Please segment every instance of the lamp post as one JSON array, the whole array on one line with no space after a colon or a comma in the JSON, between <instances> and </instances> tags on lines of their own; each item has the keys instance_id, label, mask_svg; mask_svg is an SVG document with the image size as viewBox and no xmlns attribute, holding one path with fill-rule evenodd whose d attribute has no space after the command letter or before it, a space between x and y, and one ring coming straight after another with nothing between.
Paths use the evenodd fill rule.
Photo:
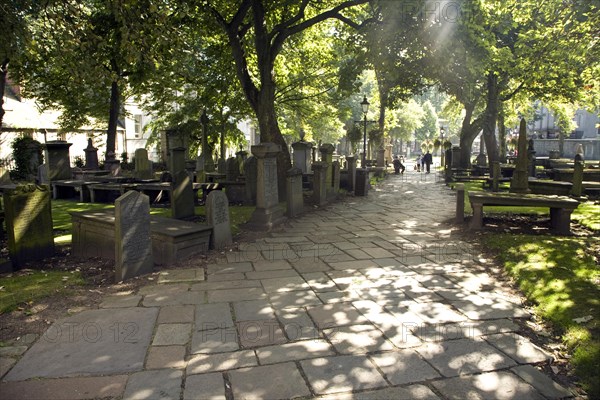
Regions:
<instances>
[{"instance_id":1,"label":"lamp post","mask_svg":"<svg viewBox=\"0 0 600 400\"><path fill-rule=\"evenodd\" d=\"M440 141L441 143L440 148L441 150L440 155L440 159L441 167L444 168L445 166L445 153L444 140L444 136L445 130L443 126L441 126L440 129Z\"/></svg>"},{"instance_id":2,"label":"lamp post","mask_svg":"<svg viewBox=\"0 0 600 400\"><path fill-rule=\"evenodd\" d=\"M363 101L359 104L361 104L362 110L364 117L363 121L364 121L363 147L363 152L361 162L361 166L362 168L366 168L366 148L367 126L367 117L368 109L370 104L367 99L365 94Z\"/></svg>"}]
</instances>

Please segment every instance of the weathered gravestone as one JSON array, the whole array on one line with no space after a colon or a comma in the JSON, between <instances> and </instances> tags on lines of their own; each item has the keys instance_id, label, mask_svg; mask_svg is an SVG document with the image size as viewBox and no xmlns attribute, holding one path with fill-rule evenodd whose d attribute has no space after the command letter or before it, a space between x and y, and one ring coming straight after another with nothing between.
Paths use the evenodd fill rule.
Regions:
<instances>
[{"instance_id":1,"label":"weathered gravestone","mask_svg":"<svg viewBox=\"0 0 600 400\"><path fill-rule=\"evenodd\" d=\"M27 261L39 260L54 255L53 228L51 210L51 191L49 186L38 186L30 184L18 186L13 189L5 189L3 195L6 229L7 230L9 255L15 267L20 268Z\"/></svg>"},{"instance_id":2,"label":"weathered gravestone","mask_svg":"<svg viewBox=\"0 0 600 400\"><path fill-rule=\"evenodd\" d=\"M207 224L212 227L212 233L210 241L210 247L216 249L221 249L232 244L232 237L230 225L229 208L228 210L229 202L227 196L223 191L215 190L208 194L205 207L206 207Z\"/></svg>"},{"instance_id":3,"label":"weathered gravestone","mask_svg":"<svg viewBox=\"0 0 600 400\"><path fill-rule=\"evenodd\" d=\"M321 163L324 164L325 172L325 178L326 192L329 196L333 190L333 157L333 153L335 149L332 144L327 143L319 147L319 150L321 154Z\"/></svg>"},{"instance_id":4,"label":"weathered gravestone","mask_svg":"<svg viewBox=\"0 0 600 400\"><path fill-rule=\"evenodd\" d=\"M63 141L50 141L42 145L45 146L47 158L46 162L48 166L49 176L49 180L66 180L71 179L71 171L70 164L69 147L73 144Z\"/></svg>"},{"instance_id":5,"label":"weathered gravestone","mask_svg":"<svg viewBox=\"0 0 600 400\"><path fill-rule=\"evenodd\" d=\"M332 165L332 192L331 194L334 198L338 196L340 187L340 177L341 179L340 165L339 161L334 161Z\"/></svg>"},{"instance_id":6,"label":"weathered gravestone","mask_svg":"<svg viewBox=\"0 0 600 400\"><path fill-rule=\"evenodd\" d=\"M148 158L148 154L147 149L139 148L135 150L134 160L135 158L135 164L134 177L139 180L150 179L152 178L152 165Z\"/></svg>"},{"instance_id":7,"label":"weathered gravestone","mask_svg":"<svg viewBox=\"0 0 600 400\"><path fill-rule=\"evenodd\" d=\"M244 168L246 199L245 203L248 205L256 205L257 183L257 173L258 175L257 157L251 156L245 160L243 170Z\"/></svg>"},{"instance_id":8,"label":"weathered gravestone","mask_svg":"<svg viewBox=\"0 0 600 400\"><path fill-rule=\"evenodd\" d=\"M578 197L582 196L583 187L582 183L583 179L583 173L584 167L583 162L576 158L574 164L573 180L572 181L573 185L570 192L571 196Z\"/></svg>"},{"instance_id":9,"label":"weathered gravestone","mask_svg":"<svg viewBox=\"0 0 600 400\"><path fill-rule=\"evenodd\" d=\"M152 272L154 261L153 261L150 223L149 196L133 191L129 191L115 200L115 281L118 282Z\"/></svg>"},{"instance_id":10,"label":"weathered gravestone","mask_svg":"<svg viewBox=\"0 0 600 400\"><path fill-rule=\"evenodd\" d=\"M240 168L238 159L234 157L231 157L227 159L226 164L226 181L231 182L233 182L238 181L237 180L240 175Z\"/></svg>"},{"instance_id":11,"label":"weathered gravestone","mask_svg":"<svg viewBox=\"0 0 600 400\"><path fill-rule=\"evenodd\" d=\"M314 162L311 167L313 172L313 202L317 205L321 206L327 204L327 188L326 181L327 167L326 163L320 162Z\"/></svg>"},{"instance_id":12,"label":"weathered gravestone","mask_svg":"<svg viewBox=\"0 0 600 400\"><path fill-rule=\"evenodd\" d=\"M287 171L286 186L286 194L287 204L286 215L291 218L295 217L303 212L304 204L302 184L302 170L296 166Z\"/></svg>"},{"instance_id":13,"label":"weathered gravestone","mask_svg":"<svg viewBox=\"0 0 600 400\"><path fill-rule=\"evenodd\" d=\"M347 155L346 160L348 175L348 191L350 192L354 191L356 176L356 157L354 156L348 156Z\"/></svg>"},{"instance_id":14,"label":"weathered gravestone","mask_svg":"<svg viewBox=\"0 0 600 400\"><path fill-rule=\"evenodd\" d=\"M292 143L293 153L293 165L298 168L304 173L308 173L311 169L312 143L303 141Z\"/></svg>"},{"instance_id":15,"label":"weathered gravestone","mask_svg":"<svg viewBox=\"0 0 600 400\"><path fill-rule=\"evenodd\" d=\"M98 154L97 153L98 149L93 146L91 138L88 138L88 144L87 148L84 149L86 161L85 163L85 167L86 169L95 170L99 168Z\"/></svg>"},{"instance_id":16,"label":"weathered gravestone","mask_svg":"<svg viewBox=\"0 0 600 400\"><path fill-rule=\"evenodd\" d=\"M248 227L255 230L261 230L268 231L284 221L284 211L279 205L279 199L277 173L277 156L281 149L279 145L272 143L263 143L251 147L252 154L257 158L257 177L256 208L251 217L248 223Z\"/></svg>"},{"instance_id":17,"label":"weathered gravestone","mask_svg":"<svg viewBox=\"0 0 600 400\"><path fill-rule=\"evenodd\" d=\"M528 161L527 148L526 125L525 118L521 119L518 140L518 149L516 165L510 185L510 192L517 193L529 193L530 191L528 185Z\"/></svg>"},{"instance_id":18,"label":"weathered gravestone","mask_svg":"<svg viewBox=\"0 0 600 400\"><path fill-rule=\"evenodd\" d=\"M192 218L195 214L194 206L195 204L193 187L191 178L185 170L174 173L173 178L171 194L171 199L172 217L178 219Z\"/></svg>"}]
</instances>

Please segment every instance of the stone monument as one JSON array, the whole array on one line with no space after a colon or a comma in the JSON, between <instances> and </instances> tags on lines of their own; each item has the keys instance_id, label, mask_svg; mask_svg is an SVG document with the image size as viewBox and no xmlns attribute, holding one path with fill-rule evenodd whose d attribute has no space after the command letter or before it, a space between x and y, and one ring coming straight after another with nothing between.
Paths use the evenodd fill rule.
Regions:
<instances>
[{"instance_id":1,"label":"stone monument","mask_svg":"<svg viewBox=\"0 0 600 400\"><path fill-rule=\"evenodd\" d=\"M277 156L281 149L279 145L266 142L251 147L251 151L257 160L257 180L256 209L252 215L248 225L251 229L267 231L284 221L283 210L279 205L279 200L277 174Z\"/></svg>"},{"instance_id":2,"label":"stone monument","mask_svg":"<svg viewBox=\"0 0 600 400\"><path fill-rule=\"evenodd\" d=\"M170 160L172 171L171 199L172 217L178 219L184 219L194 217L195 213L194 207L195 203L192 180L185 169L185 148L172 148Z\"/></svg>"},{"instance_id":3,"label":"stone monument","mask_svg":"<svg viewBox=\"0 0 600 400\"><path fill-rule=\"evenodd\" d=\"M50 187L45 185L41 186L30 184L18 186L12 189L4 189L3 198L6 228L8 239L8 252L14 266L18 269L24 265L27 261L40 260L54 255L53 223L51 212L51 192Z\"/></svg>"},{"instance_id":4,"label":"stone monument","mask_svg":"<svg viewBox=\"0 0 600 400\"><path fill-rule=\"evenodd\" d=\"M326 163L322 162L314 162L311 167L313 172L313 201L315 205L321 206L327 203L327 192L326 179L325 175L327 172L327 167Z\"/></svg>"},{"instance_id":5,"label":"stone monument","mask_svg":"<svg viewBox=\"0 0 600 400\"><path fill-rule=\"evenodd\" d=\"M153 260L150 222L149 197L136 191L129 191L115 200L115 281L120 282L134 277L152 272L154 262Z\"/></svg>"},{"instance_id":6,"label":"stone monument","mask_svg":"<svg viewBox=\"0 0 600 400\"><path fill-rule=\"evenodd\" d=\"M139 180L151 179L153 174L152 171L152 163L149 161L147 149L140 148L135 150L134 156L135 160L135 164L134 177Z\"/></svg>"},{"instance_id":7,"label":"stone monument","mask_svg":"<svg viewBox=\"0 0 600 400\"><path fill-rule=\"evenodd\" d=\"M215 249L220 249L232 245L232 237L230 225L229 207L229 202L225 192L218 190L213 190L208 194L205 205L207 221L208 225L212 227L212 232L210 240L210 248Z\"/></svg>"},{"instance_id":8,"label":"stone monument","mask_svg":"<svg viewBox=\"0 0 600 400\"><path fill-rule=\"evenodd\" d=\"M332 164L332 189L330 194L332 198L336 198L338 196L340 187L340 181L341 177L340 168L341 170L339 161L334 161Z\"/></svg>"},{"instance_id":9,"label":"stone monument","mask_svg":"<svg viewBox=\"0 0 600 400\"><path fill-rule=\"evenodd\" d=\"M521 119L518 140L518 151L515 170L514 171L510 186L510 192L517 193L529 193L530 191L528 187L528 162L527 147L526 124L525 118Z\"/></svg>"},{"instance_id":10,"label":"stone monument","mask_svg":"<svg viewBox=\"0 0 600 400\"><path fill-rule=\"evenodd\" d=\"M89 170L96 170L99 168L98 153L97 155L98 149L94 147L92 142L92 138L88 138L88 146L84 149L86 161L85 162L85 168Z\"/></svg>"},{"instance_id":11,"label":"stone monument","mask_svg":"<svg viewBox=\"0 0 600 400\"><path fill-rule=\"evenodd\" d=\"M331 144L327 143L319 147L319 150L321 154L321 161L324 165L325 171L325 180L326 190L329 196L333 190L333 154L335 147Z\"/></svg>"},{"instance_id":12,"label":"stone monument","mask_svg":"<svg viewBox=\"0 0 600 400\"><path fill-rule=\"evenodd\" d=\"M312 149L313 144L302 140L298 142L292 143L293 155L293 165L301 170L304 174L308 173L311 169Z\"/></svg>"},{"instance_id":13,"label":"stone monument","mask_svg":"<svg viewBox=\"0 0 600 400\"><path fill-rule=\"evenodd\" d=\"M528 172L529 176L534 177L536 177L536 155L535 157L536 152L534 148L534 140L529 138L527 151L528 163Z\"/></svg>"},{"instance_id":14,"label":"stone monument","mask_svg":"<svg viewBox=\"0 0 600 400\"><path fill-rule=\"evenodd\" d=\"M233 182L237 181L237 180L240 175L240 168L238 159L235 157L231 157L227 159L226 164L226 181Z\"/></svg>"},{"instance_id":15,"label":"stone monument","mask_svg":"<svg viewBox=\"0 0 600 400\"><path fill-rule=\"evenodd\" d=\"M286 193L287 205L286 214L288 218L295 218L303 212L304 204L302 181L302 176L303 174L301 169L297 167L294 167L287 171L286 186Z\"/></svg>"},{"instance_id":16,"label":"stone monument","mask_svg":"<svg viewBox=\"0 0 600 400\"><path fill-rule=\"evenodd\" d=\"M73 144L62 141L50 141L42 145L47 153L47 158L46 163L48 166L48 176L51 181L58 180L66 180L71 179L72 175L71 173L69 147Z\"/></svg>"},{"instance_id":17,"label":"stone monument","mask_svg":"<svg viewBox=\"0 0 600 400\"><path fill-rule=\"evenodd\" d=\"M346 157L348 176L348 191L350 192L354 191L356 178L356 157L354 156L348 156Z\"/></svg>"},{"instance_id":18,"label":"stone monument","mask_svg":"<svg viewBox=\"0 0 600 400\"><path fill-rule=\"evenodd\" d=\"M256 205L257 181L257 177L258 173L257 168L257 157L251 156L245 160L243 170L244 168L246 199L244 204L251 205Z\"/></svg>"},{"instance_id":19,"label":"stone monument","mask_svg":"<svg viewBox=\"0 0 600 400\"><path fill-rule=\"evenodd\" d=\"M573 182L572 180L573 185L571 189L570 195L576 197L581 197L583 189L583 173L584 167L583 162L576 159L574 163Z\"/></svg>"}]
</instances>

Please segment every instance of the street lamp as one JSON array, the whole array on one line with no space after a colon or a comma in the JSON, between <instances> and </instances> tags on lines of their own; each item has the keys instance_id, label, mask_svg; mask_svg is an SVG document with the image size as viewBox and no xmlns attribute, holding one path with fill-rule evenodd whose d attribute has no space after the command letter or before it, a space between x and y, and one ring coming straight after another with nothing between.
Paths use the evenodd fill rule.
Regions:
<instances>
[{"instance_id":1,"label":"street lamp","mask_svg":"<svg viewBox=\"0 0 600 400\"><path fill-rule=\"evenodd\" d=\"M364 125L363 146L363 151L361 163L362 168L366 168L366 149L367 127L367 117L368 109L370 104L367 99L365 94L363 101L360 103L361 105L364 116Z\"/></svg>"}]
</instances>

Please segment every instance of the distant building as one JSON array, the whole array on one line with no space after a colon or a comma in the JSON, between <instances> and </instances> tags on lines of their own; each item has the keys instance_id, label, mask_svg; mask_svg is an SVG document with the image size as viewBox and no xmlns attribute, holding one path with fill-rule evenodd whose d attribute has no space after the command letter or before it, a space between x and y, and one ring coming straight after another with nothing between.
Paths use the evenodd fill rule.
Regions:
<instances>
[{"instance_id":1,"label":"distant building","mask_svg":"<svg viewBox=\"0 0 600 400\"><path fill-rule=\"evenodd\" d=\"M573 120L577 126L573 132L570 132L564 137L574 139L594 139L600 136L600 119L598 113L592 113L581 109L576 111ZM546 107L542 106L539 113L540 119L530 124L529 128L539 139L552 139L558 137L558 128L556 124L554 115Z\"/></svg>"},{"instance_id":2,"label":"distant building","mask_svg":"<svg viewBox=\"0 0 600 400\"><path fill-rule=\"evenodd\" d=\"M106 123L99 123L88 126L84 126L72 131L62 131L57 123L61 112L53 109L41 112L35 100L23 98L20 94L20 88L10 82L6 86L3 96L5 112L2 123L2 133L0 137L0 160L5 160L12 156L11 144L14 139L21 136L28 136L42 143L53 140L63 140L73 144L70 148L72 165L76 157L86 158L84 150L87 146L88 138L92 138L93 144L98 150L99 159L103 161L106 150ZM145 148L150 134L144 128L151 118L140 109L137 104L127 101L124 105L124 112L118 122L115 154L118 159L126 152L128 161L131 161L136 148ZM159 155L155 147L148 149L150 159L159 161Z\"/></svg>"}]
</instances>

